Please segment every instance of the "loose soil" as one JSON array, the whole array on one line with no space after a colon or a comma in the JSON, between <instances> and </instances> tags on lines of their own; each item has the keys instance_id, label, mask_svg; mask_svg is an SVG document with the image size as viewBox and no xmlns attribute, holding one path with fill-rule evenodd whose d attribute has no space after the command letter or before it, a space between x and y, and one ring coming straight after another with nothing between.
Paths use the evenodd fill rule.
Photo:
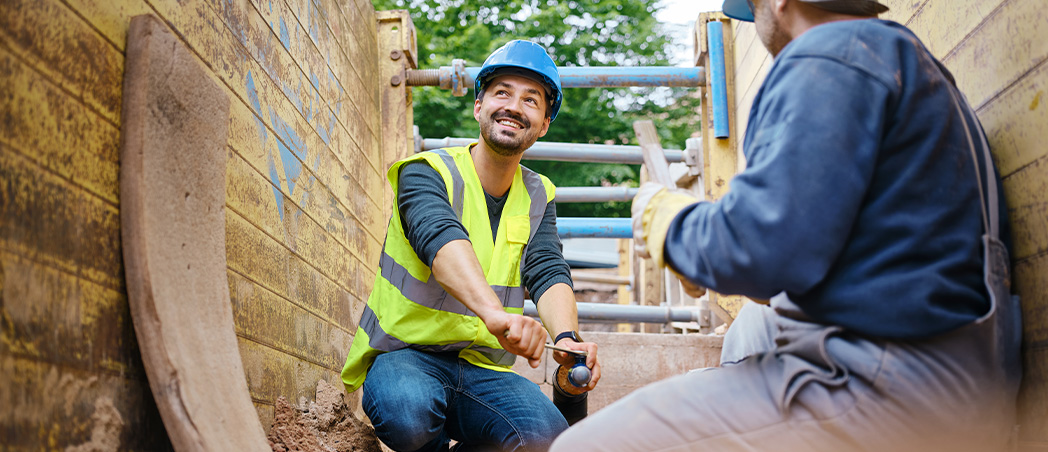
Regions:
<instances>
[{"instance_id":1,"label":"loose soil","mask_svg":"<svg viewBox=\"0 0 1048 452\"><path fill-rule=\"evenodd\" d=\"M306 452L318 451L341 452L382 452L381 447L372 427L366 422L356 419L345 402L344 393L321 379L316 390L316 402L308 402L308 406L297 407L290 405L284 396L279 397L276 403L275 420L267 438L271 447L274 452Z\"/></svg>"}]
</instances>

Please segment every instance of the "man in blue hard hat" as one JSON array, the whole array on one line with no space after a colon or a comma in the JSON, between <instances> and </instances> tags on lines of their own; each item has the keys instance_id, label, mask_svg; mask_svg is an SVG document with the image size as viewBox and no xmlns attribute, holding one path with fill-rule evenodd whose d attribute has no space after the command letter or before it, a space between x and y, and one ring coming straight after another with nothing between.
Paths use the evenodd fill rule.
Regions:
<instances>
[{"instance_id":1,"label":"man in blue hard hat","mask_svg":"<svg viewBox=\"0 0 1048 452\"><path fill-rule=\"evenodd\" d=\"M480 139L472 145L420 153L393 164L387 175L398 202L388 226L379 270L341 376L349 392L362 387L362 405L381 441L396 451L445 451L453 439L457 450L544 451L569 423L537 385L510 370L518 355L537 368L547 338L560 347L586 352L592 379L581 391L591 390L600 378L596 344L585 342L578 336L577 314L569 269L563 257L556 226L555 189L550 180L519 165L523 152L545 134L560 109L562 94L558 69L542 46L517 39L492 52L476 77L474 115L480 125ZM536 302L542 323L522 314L526 290ZM554 352L554 360L568 367L575 362L567 353Z\"/></svg>"},{"instance_id":2,"label":"man in blue hard hat","mask_svg":"<svg viewBox=\"0 0 1048 452\"><path fill-rule=\"evenodd\" d=\"M715 202L702 202L656 185L641 186L633 205L634 234L639 250L674 271L693 288L771 300L769 307L749 303L728 330L761 345L722 362L722 366L669 379L643 388L572 427L557 440L552 451L641 451L696 450L723 451L1003 451L1014 430L1016 397L1020 378L1020 327L1018 303L1009 292L1008 225L1002 189L979 120L955 85L953 77L905 26L875 18L888 8L874 0L724 0L724 13L738 20L755 21L758 36L775 59L751 107L743 147L748 167L733 178L730 192Z\"/></svg>"}]
</instances>

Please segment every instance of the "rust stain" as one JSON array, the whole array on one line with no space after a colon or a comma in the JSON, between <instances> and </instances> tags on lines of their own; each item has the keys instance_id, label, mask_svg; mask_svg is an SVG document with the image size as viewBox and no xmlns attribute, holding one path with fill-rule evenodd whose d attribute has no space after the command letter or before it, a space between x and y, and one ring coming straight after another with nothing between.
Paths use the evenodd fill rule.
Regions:
<instances>
[{"instance_id":1,"label":"rust stain","mask_svg":"<svg viewBox=\"0 0 1048 452\"><path fill-rule=\"evenodd\" d=\"M1039 106L1040 100L1045 91L1042 90L1038 90L1031 103L1028 110L1032 111L1036 110Z\"/></svg>"}]
</instances>

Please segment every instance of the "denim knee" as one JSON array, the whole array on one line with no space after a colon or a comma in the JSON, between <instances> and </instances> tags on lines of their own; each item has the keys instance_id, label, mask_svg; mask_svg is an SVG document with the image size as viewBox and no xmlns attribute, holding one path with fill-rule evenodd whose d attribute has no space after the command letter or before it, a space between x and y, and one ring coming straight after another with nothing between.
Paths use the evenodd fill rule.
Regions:
<instances>
[{"instance_id":1,"label":"denim knee","mask_svg":"<svg viewBox=\"0 0 1048 452\"><path fill-rule=\"evenodd\" d=\"M400 397L392 396L398 391L382 391L382 395L374 395L365 382L362 400L363 409L371 421L380 440L393 450L400 451L412 451L436 449L446 440L443 435L445 409L435 400L423 400L417 397Z\"/></svg>"}]
</instances>

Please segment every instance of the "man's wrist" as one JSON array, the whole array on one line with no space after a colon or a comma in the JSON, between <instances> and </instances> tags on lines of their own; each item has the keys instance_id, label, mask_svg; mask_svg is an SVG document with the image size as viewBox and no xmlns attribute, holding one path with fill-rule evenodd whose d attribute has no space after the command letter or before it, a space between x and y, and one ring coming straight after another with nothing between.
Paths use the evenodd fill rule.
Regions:
<instances>
[{"instance_id":1,"label":"man's wrist","mask_svg":"<svg viewBox=\"0 0 1048 452\"><path fill-rule=\"evenodd\" d=\"M569 330L558 334L554 340L554 344L558 343L564 339L569 339L579 343L584 342L580 336L579 336L578 332L573 330Z\"/></svg>"}]
</instances>

